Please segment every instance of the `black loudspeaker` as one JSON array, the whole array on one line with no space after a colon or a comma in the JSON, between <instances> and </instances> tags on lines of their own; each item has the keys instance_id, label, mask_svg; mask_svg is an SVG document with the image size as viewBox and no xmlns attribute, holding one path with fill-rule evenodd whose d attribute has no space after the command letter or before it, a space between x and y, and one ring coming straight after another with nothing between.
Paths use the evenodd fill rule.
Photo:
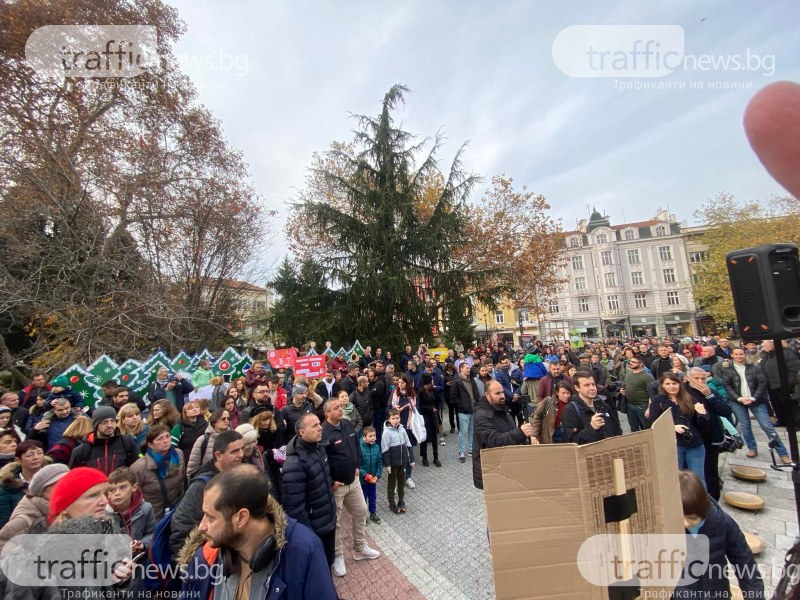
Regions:
<instances>
[{"instance_id":1,"label":"black loudspeaker","mask_svg":"<svg viewBox=\"0 0 800 600\"><path fill-rule=\"evenodd\" d=\"M744 341L757 341L765 339L786 339L800 336L800 261L798 257L798 247L794 244L783 243L766 245L733 251L727 254L726 261L740 333Z\"/></svg>"}]
</instances>

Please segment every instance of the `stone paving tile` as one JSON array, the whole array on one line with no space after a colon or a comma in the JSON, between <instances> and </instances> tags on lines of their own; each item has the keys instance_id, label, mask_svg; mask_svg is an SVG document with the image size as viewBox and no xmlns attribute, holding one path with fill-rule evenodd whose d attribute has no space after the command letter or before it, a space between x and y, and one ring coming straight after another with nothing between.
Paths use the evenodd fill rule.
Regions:
<instances>
[{"instance_id":1,"label":"stone paving tile","mask_svg":"<svg viewBox=\"0 0 800 600\"><path fill-rule=\"evenodd\" d=\"M399 598L439 600L489 600L494 598L491 558L486 532L486 515L482 492L473 487L471 461L462 464L457 461L457 435L450 434L445 437L447 445L438 449L443 467L422 467L420 456L412 476L418 487L405 490L406 515L394 515L388 511L385 475L378 484L378 511L383 523L367 527L368 543L385 554L375 561L353 561L351 552L346 553L347 576L335 579L338 592L346 600L377 598ZM720 462L725 491L736 490L757 493L766 499L766 507L758 513L737 510L721 501L721 505L737 521L743 530L759 534L765 542L766 550L756 558L764 576L768 597L778 581L785 554L799 533L790 471L770 469L766 437L754 423L754 432L759 443L759 456L755 459L747 459L743 452L721 455ZM768 482L756 484L734 480L730 474L730 467L736 464L758 467L768 471ZM347 517L343 528L346 537L345 548L353 548ZM629 432L626 419L622 417L623 431ZM785 429L778 429L785 444Z\"/></svg>"}]
</instances>

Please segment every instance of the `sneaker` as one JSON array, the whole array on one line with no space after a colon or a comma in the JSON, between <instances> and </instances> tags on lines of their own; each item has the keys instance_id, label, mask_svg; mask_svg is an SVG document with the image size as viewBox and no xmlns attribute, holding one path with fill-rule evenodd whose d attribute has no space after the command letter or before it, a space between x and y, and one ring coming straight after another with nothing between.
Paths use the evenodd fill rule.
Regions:
<instances>
[{"instance_id":1,"label":"sneaker","mask_svg":"<svg viewBox=\"0 0 800 600\"><path fill-rule=\"evenodd\" d=\"M404 501L399 501L398 504L398 508L399 512L404 514L406 513L406 509Z\"/></svg>"},{"instance_id":2,"label":"sneaker","mask_svg":"<svg viewBox=\"0 0 800 600\"><path fill-rule=\"evenodd\" d=\"M422 466L427 467L429 467L430 466L428 461L427 458L423 458L422 462Z\"/></svg>"},{"instance_id":3,"label":"sneaker","mask_svg":"<svg viewBox=\"0 0 800 600\"><path fill-rule=\"evenodd\" d=\"M369 520L376 524L380 524L381 520L377 513L371 513L369 516Z\"/></svg>"},{"instance_id":4,"label":"sneaker","mask_svg":"<svg viewBox=\"0 0 800 600\"><path fill-rule=\"evenodd\" d=\"M440 446L446 446L446 443L443 438L440 441Z\"/></svg>"},{"instance_id":5,"label":"sneaker","mask_svg":"<svg viewBox=\"0 0 800 600\"><path fill-rule=\"evenodd\" d=\"M455 427L451 427L450 430L450 434L454 434L456 430L455 431Z\"/></svg>"},{"instance_id":6,"label":"sneaker","mask_svg":"<svg viewBox=\"0 0 800 600\"><path fill-rule=\"evenodd\" d=\"M780 457L783 464L788 464L786 465L792 464L792 460L790 456L786 455Z\"/></svg>"},{"instance_id":7,"label":"sneaker","mask_svg":"<svg viewBox=\"0 0 800 600\"><path fill-rule=\"evenodd\" d=\"M473 455L472 451L468 451L468 456L472 457Z\"/></svg>"},{"instance_id":8,"label":"sneaker","mask_svg":"<svg viewBox=\"0 0 800 600\"><path fill-rule=\"evenodd\" d=\"M464 463L465 463L465 457L463 453L460 453L459 456L459 462Z\"/></svg>"},{"instance_id":9,"label":"sneaker","mask_svg":"<svg viewBox=\"0 0 800 600\"><path fill-rule=\"evenodd\" d=\"M379 558L381 554L377 551L371 548L365 544L363 548L359 551L355 551L353 555L353 559L357 561L364 560L371 560Z\"/></svg>"},{"instance_id":10,"label":"sneaker","mask_svg":"<svg viewBox=\"0 0 800 600\"><path fill-rule=\"evenodd\" d=\"M746 452L746 456L749 458L754 458L758 456L758 454L757 450L749 450Z\"/></svg>"},{"instance_id":11,"label":"sneaker","mask_svg":"<svg viewBox=\"0 0 800 600\"><path fill-rule=\"evenodd\" d=\"M334 575L340 577L344 577L346 574L346 569L344 560L343 556L336 556L332 566L333 571Z\"/></svg>"},{"instance_id":12,"label":"sneaker","mask_svg":"<svg viewBox=\"0 0 800 600\"><path fill-rule=\"evenodd\" d=\"M441 467L441 463L437 457L436 459L434 459L433 463L435 467Z\"/></svg>"},{"instance_id":13,"label":"sneaker","mask_svg":"<svg viewBox=\"0 0 800 600\"><path fill-rule=\"evenodd\" d=\"M406 481L406 486L410 489L414 489L417 487L416 486L414 482L411 478L408 478Z\"/></svg>"},{"instance_id":14,"label":"sneaker","mask_svg":"<svg viewBox=\"0 0 800 600\"><path fill-rule=\"evenodd\" d=\"M392 513L393 512L394 514L398 514L401 512L400 511L397 506L394 502L390 502L389 506Z\"/></svg>"}]
</instances>

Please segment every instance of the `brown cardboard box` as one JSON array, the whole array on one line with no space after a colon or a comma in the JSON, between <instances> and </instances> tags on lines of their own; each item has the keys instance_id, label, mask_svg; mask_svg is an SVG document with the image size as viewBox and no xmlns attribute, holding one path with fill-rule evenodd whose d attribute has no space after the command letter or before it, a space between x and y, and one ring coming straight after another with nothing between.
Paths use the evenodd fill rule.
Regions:
<instances>
[{"instance_id":1,"label":"brown cardboard box","mask_svg":"<svg viewBox=\"0 0 800 600\"><path fill-rule=\"evenodd\" d=\"M577 564L578 551L582 543L595 534L619 534L619 523L605 523L604 497L614 496L613 459L622 458L624 462L626 489L635 489L638 511L630 517L630 534L683 534L682 507L677 473L676 440L671 414L667 412L658 419L650 430L629 434L582 446L563 444L495 448L482 451L481 458L497 600L530 598L606 600L609 596L607 589L590 584L582 575Z\"/></svg>"}]
</instances>

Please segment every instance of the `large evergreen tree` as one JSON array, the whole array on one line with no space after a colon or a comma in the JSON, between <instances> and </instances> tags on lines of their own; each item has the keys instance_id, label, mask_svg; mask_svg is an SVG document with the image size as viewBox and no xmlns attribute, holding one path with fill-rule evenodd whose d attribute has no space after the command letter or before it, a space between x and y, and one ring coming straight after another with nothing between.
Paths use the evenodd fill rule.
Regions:
<instances>
[{"instance_id":1,"label":"large evergreen tree","mask_svg":"<svg viewBox=\"0 0 800 600\"><path fill-rule=\"evenodd\" d=\"M425 153L426 143L414 143L413 135L395 126L392 113L404 99L405 87L396 85L386 94L379 117L359 116L353 151L333 149L324 165L336 167L319 169L314 176L325 184L312 186L304 192L294 208L296 221L303 224L302 229L289 229L296 247L310 238L323 241L313 247L314 257L341 295L340 313L345 335L392 347L399 347L409 340L429 339L435 330L441 335L451 321L460 332L471 313L470 292L488 301L502 291L499 286L487 290L486 282L495 274L492 268L473 269L468 262L456 258L451 249L462 245L467 221L466 202L477 179L462 170L458 151L447 176L441 178L436 157L441 141L438 135ZM430 182L438 178L443 179L432 198ZM424 198L425 210L420 209Z\"/></svg>"}]
</instances>

